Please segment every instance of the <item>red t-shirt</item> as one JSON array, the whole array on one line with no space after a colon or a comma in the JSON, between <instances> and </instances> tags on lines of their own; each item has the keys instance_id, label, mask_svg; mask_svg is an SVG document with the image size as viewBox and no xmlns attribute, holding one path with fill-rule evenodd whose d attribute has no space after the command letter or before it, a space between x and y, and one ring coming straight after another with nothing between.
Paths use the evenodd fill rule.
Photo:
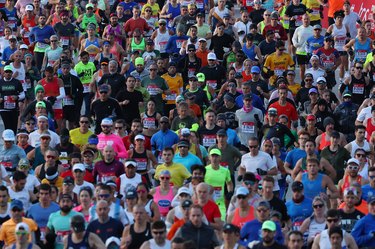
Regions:
<instances>
[{"instance_id":1,"label":"red t-shirt","mask_svg":"<svg viewBox=\"0 0 375 249\"><path fill-rule=\"evenodd\" d=\"M90 172L86 171L84 177L84 181L91 182L89 183L94 183L94 181L93 174ZM69 170L64 172L59 175L63 178L67 177L68 176L72 176L70 177L74 178L71 170Z\"/></svg>"},{"instance_id":2,"label":"red t-shirt","mask_svg":"<svg viewBox=\"0 0 375 249\"><path fill-rule=\"evenodd\" d=\"M204 213L208 221L208 222L212 223L216 222L213 220L216 218L221 218L221 213L218 206L214 201L210 200L206 203L206 205L202 207Z\"/></svg>"},{"instance_id":3,"label":"red t-shirt","mask_svg":"<svg viewBox=\"0 0 375 249\"><path fill-rule=\"evenodd\" d=\"M288 102L287 101L285 106L281 106L278 101L273 103L268 107L271 108L276 108L278 116L282 115L286 115L288 118L288 126L290 129L291 121L295 121L298 120L298 114L296 108L290 103Z\"/></svg>"}]
</instances>

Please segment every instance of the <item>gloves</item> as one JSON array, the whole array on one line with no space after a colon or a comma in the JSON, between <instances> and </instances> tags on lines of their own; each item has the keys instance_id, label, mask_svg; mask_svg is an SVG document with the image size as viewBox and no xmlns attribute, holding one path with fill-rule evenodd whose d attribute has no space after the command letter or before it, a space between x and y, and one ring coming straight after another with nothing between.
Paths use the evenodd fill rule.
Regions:
<instances>
[{"instance_id":1,"label":"gloves","mask_svg":"<svg viewBox=\"0 0 375 249\"><path fill-rule=\"evenodd\" d=\"M267 171L263 170L259 168L257 168L257 173L262 176L267 175Z\"/></svg>"},{"instance_id":2,"label":"gloves","mask_svg":"<svg viewBox=\"0 0 375 249\"><path fill-rule=\"evenodd\" d=\"M228 192L225 196L225 197L227 200L231 200L232 197L234 193L232 190L232 192Z\"/></svg>"},{"instance_id":3,"label":"gloves","mask_svg":"<svg viewBox=\"0 0 375 249\"><path fill-rule=\"evenodd\" d=\"M56 97L52 96L48 96L50 97L47 97L47 100L52 104L50 105L54 105L54 104L56 101L57 100Z\"/></svg>"},{"instance_id":4,"label":"gloves","mask_svg":"<svg viewBox=\"0 0 375 249\"><path fill-rule=\"evenodd\" d=\"M243 176L242 175L238 175L237 180L237 181L241 182L243 178Z\"/></svg>"}]
</instances>

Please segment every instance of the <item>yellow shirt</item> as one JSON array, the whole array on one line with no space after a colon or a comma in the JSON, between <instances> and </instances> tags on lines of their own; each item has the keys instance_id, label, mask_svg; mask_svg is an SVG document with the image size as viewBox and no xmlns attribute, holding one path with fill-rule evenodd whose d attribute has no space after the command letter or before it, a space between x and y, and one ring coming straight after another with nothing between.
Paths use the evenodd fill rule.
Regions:
<instances>
[{"instance_id":1,"label":"yellow shirt","mask_svg":"<svg viewBox=\"0 0 375 249\"><path fill-rule=\"evenodd\" d=\"M167 73L166 73L161 76L166 82L172 94L168 95L163 94L163 99L166 100L167 100L167 104L174 104L176 103L175 100L177 96L181 94L183 87L183 81L182 77L180 73L178 73L173 77L171 76Z\"/></svg>"},{"instance_id":2,"label":"yellow shirt","mask_svg":"<svg viewBox=\"0 0 375 249\"><path fill-rule=\"evenodd\" d=\"M163 170L167 170L170 172L171 176L171 184L172 182L174 186L181 187L186 179L187 179L192 176L191 175L188 171L186 167L181 164L175 163L174 163L170 166L166 166L164 163L156 167L154 179L159 180L159 176L160 174Z\"/></svg>"},{"instance_id":3,"label":"yellow shirt","mask_svg":"<svg viewBox=\"0 0 375 249\"><path fill-rule=\"evenodd\" d=\"M71 140L72 143L81 149L82 147L88 143L88 139L93 133L92 131L88 130L88 132L84 134L81 133L78 127L75 129L69 131Z\"/></svg>"},{"instance_id":4,"label":"yellow shirt","mask_svg":"<svg viewBox=\"0 0 375 249\"><path fill-rule=\"evenodd\" d=\"M61 188L63 184L63 178L59 176L58 177L58 178L54 184L53 183L49 183L51 182L47 179L45 178L40 182L43 184L47 184L56 186L58 189L62 189Z\"/></svg>"},{"instance_id":5,"label":"yellow shirt","mask_svg":"<svg viewBox=\"0 0 375 249\"><path fill-rule=\"evenodd\" d=\"M152 10L152 16L157 17L158 17L158 13L160 12L160 8L158 4L156 3L153 5L148 4L150 3L145 3L147 4L143 5L142 10L142 14L144 14L145 10L146 7L150 7Z\"/></svg>"},{"instance_id":6,"label":"yellow shirt","mask_svg":"<svg viewBox=\"0 0 375 249\"><path fill-rule=\"evenodd\" d=\"M288 85L288 89L292 92L293 96L296 96L297 92L301 89L301 85L296 83L293 85Z\"/></svg>"},{"instance_id":7,"label":"yellow shirt","mask_svg":"<svg viewBox=\"0 0 375 249\"><path fill-rule=\"evenodd\" d=\"M2 224L0 232L0 240L5 242L5 245L8 246L16 242L15 233L15 229L17 224L12 220L14 219L10 219L8 220ZM31 233L37 231L38 227L34 220L27 218L22 217L22 222L26 223L29 227ZM29 237L29 242L31 242L31 234Z\"/></svg>"},{"instance_id":8,"label":"yellow shirt","mask_svg":"<svg viewBox=\"0 0 375 249\"><path fill-rule=\"evenodd\" d=\"M277 77L282 75L286 69L287 70L289 68L294 67L294 62L291 56L288 54L284 52L281 56L277 56L275 52L268 56L267 57L264 66L264 67L274 71L274 75L270 78L270 85L274 85L275 81Z\"/></svg>"},{"instance_id":9,"label":"yellow shirt","mask_svg":"<svg viewBox=\"0 0 375 249\"><path fill-rule=\"evenodd\" d=\"M312 10L312 12L308 14L310 18L310 21L317 21L321 20L320 11L320 3L316 0L302 0L302 2L307 8Z\"/></svg>"}]
</instances>

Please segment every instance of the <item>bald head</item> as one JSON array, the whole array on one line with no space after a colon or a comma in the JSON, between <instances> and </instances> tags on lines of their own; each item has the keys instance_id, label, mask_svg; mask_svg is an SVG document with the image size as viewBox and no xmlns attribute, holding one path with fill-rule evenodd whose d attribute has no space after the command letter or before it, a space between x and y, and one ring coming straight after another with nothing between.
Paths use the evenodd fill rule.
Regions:
<instances>
[{"instance_id":1,"label":"bald head","mask_svg":"<svg viewBox=\"0 0 375 249\"><path fill-rule=\"evenodd\" d=\"M104 161L107 163L109 163L113 161L115 157L116 154L112 146L110 145L106 145L103 149L103 153Z\"/></svg>"}]
</instances>

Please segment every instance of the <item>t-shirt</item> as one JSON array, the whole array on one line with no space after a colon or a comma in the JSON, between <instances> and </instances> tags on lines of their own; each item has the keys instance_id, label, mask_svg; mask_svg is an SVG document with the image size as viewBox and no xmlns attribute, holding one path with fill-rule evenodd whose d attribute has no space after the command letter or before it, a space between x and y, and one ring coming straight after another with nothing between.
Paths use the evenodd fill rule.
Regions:
<instances>
[{"instance_id":1,"label":"t-shirt","mask_svg":"<svg viewBox=\"0 0 375 249\"><path fill-rule=\"evenodd\" d=\"M276 166L270 155L262 151L259 151L257 156L251 156L250 153L244 154L241 159L241 165L240 167L244 168L247 172L251 172L255 174L257 174L257 169L259 168L263 170L268 171Z\"/></svg>"},{"instance_id":2,"label":"t-shirt","mask_svg":"<svg viewBox=\"0 0 375 249\"><path fill-rule=\"evenodd\" d=\"M349 233L351 233L351 232L355 225L358 220L365 216L364 214L356 209L351 213L346 213L341 209L339 209L341 220L340 224L342 229Z\"/></svg>"},{"instance_id":3,"label":"t-shirt","mask_svg":"<svg viewBox=\"0 0 375 249\"><path fill-rule=\"evenodd\" d=\"M367 201L368 198L375 195L375 188L373 188L369 185L371 184L367 184L363 186L362 187L362 198Z\"/></svg>"},{"instance_id":4,"label":"t-shirt","mask_svg":"<svg viewBox=\"0 0 375 249\"><path fill-rule=\"evenodd\" d=\"M143 87L145 87L149 93L156 103L155 102L156 111L160 113L162 113L163 109L163 104L162 93L158 92L157 89L159 88L164 91L169 89L169 88L164 79L157 75L155 79L150 79L149 75L148 77L143 78L141 82Z\"/></svg>"},{"instance_id":5,"label":"t-shirt","mask_svg":"<svg viewBox=\"0 0 375 249\"><path fill-rule=\"evenodd\" d=\"M16 242L15 234L15 230L17 223L15 223L13 219L9 219L9 220L3 223L0 230L0 241L4 241L5 245L7 246ZM33 232L37 231L38 227L38 225L31 219L22 217L22 222L26 223L29 227L30 231ZM31 242L31 234L29 237L29 241Z\"/></svg>"},{"instance_id":6,"label":"t-shirt","mask_svg":"<svg viewBox=\"0 0 375 249\"><path fill-rule=\"evenodd\" d=\"M127 100L130 102L126 105L121 105L121 106L124 116L126 123L130 124L131 123L133 119L137 118L139 119L140 118L139 107L139 103L143 101L143 97L142 93L136 90L132 91L134 92L129 92L129 91L125 89L125 90L121 91L117 94L116 98L119 102L123 102L123 101Z\"/></svg>"},{"instance_id":7,"label":"t-shirt","mask_svg":"<svg viewBox=\"0 0 375 249\"><path fill-rule=\"evenodd\" d=\"M181 118L178 116L174 118L171 125L171 130L176 131L183 128L188 128L190 129L195 122L196 124L196 120L190 116L187 116L183 118Z\"/></svg>"},{"instance_id":8,"label":"t-shirt","mask_svg":"<svg viewBox=\"0 0 375 249\"><path fill-rule=\"evenodd\" d=\"M110 216L108 222L104 223L100 223L97 219L89 223L87 227L87 232L91 232L96 234L100 237L103 242L104 243L105 243L107 239L113 236L119 238L121 238L124 227L122 223L118 220L115 219L111 217Z\"/></svg>"},{"instance_id":9,"label":"t-shirt","mask_svg":"<svg viewBox=\"0 0 375 249\"><path fill-rule=\"evenodd\" d=\"M190 152L188 152L188 155L184 157L181 156L180 153L176 153L174 156L173 160L175 163L179 163L185 166L190 173L191 173L191 166L193 166L195 164L202 165L202 161L195 155Z\"/></svg>"},{"instance_id":10,"label":"t-shirt","mask_svg":"<svg viewBox=\"0 0 375 249\"><path fill-rule=\"evenodd\" d=\"M33 204L30 208L27 213L27 217L33 219L37 224L40 230L41 234L41 240L43 240L45 235L45 229L46 227L51 213L56 212L60 210L60 208L58 204L54 202L51 202L50 206L46 208L42 208L40 204L40 203Z\"/></svg>"},{"instance_id":11,"label":"t-shirt","mask_svg":"<svg viewBox=\"0 0 375 249\"><path fill-rule=\"evenodd\" d=\"M70 221L72 217L76 215L79 215L84 216L80 213L75 211L70 211L67 215L63 216L60 214L60 210L51 214L48 220L47 226L50 230L56 234L55 247L55 249L62 249L64 248L63 241L63 236L71 234Z\"/></svg>"},{"instance_id":12,"label":"t-shirt","mask_svg":"<svg viewBox=\"0 0 375 249\"><path fill-rule=\"evenodd\" d=\"M74 69L79 77L81 81L84 86L84 93L88 93L89 91L88 85L86 86L84 85L91 83L92 81L93 74L95 73L96 69L96 68L93 62L89 62L86 64L82 63L82 61L81 61L75 65ZM80 74L83 74L81 77Z\"/></svg>"},{"instance_id":13,"label":"t-shirt","mask_svg":"<svg viewBox=\"0 0 375 249\"><path fill-rule=\"evenodd\" d=\"M206 217L208 222L210 223L214 223L215 222L214 219L217 218L221 218L221 214L218 206L214 201L210 200L208 200L208 201L202 208L204 213Z\"/></svg>"},{"instance_id":14,"label":"t-shirt","mask_svg":"<svg viewBox=\"0 0 375 249\"><path fill-rule=\"evenodd\" d=\"M88 142L88 138L94 133L90 130L84 134L83 135L80 131L80 128L76 128L69 131L71 142L75 145L80 148L87 144Z\"/></svg>"},{"instance_id":15,"label":"t-shirt","mask_svg":"<svg viewBox=\"0 0 375 249\"><path fill-rule=\"evenodd\" d=\"M269 106L269 110L271 108L276 108L277 110L278 116L282 115L286 115L289 119L288 127L290 128L291 121L295 121L298 120L298 114L296 109L294 105L288 102L286 102L285 106L281 106L278 101L276 102L275 102Z\"/></svg>"},{"instance_id":16,"label":"t-shirt","mask_svg":"<svg viewBox=\"0 0 375 249\"><path fill-rule=\"evenodd\" d=\"M286 10L285 15L289 17L295 17L295 19L290 21L290 28L293 29L302 25L302 16L306 13L307 9L305 5L301 4L300 4L297 6L293 4L292 4L288 6Z\"/></svg>"},{"instance_id":17,"label":"t-shirt","mask_svg":"<svg viewBox=\"0 0 375 249\"><path fill-rule=\"evenodd\" d=\"M167 166L164 164L159 165L156 169L154 178L158 180L159 178L160 173L164 170L168 170L170 172L171 176L171 184L172 182L174 186L181 187L183 184L184 180L188 179L191 175L186 168L183 165L176 163L171 164L173 165Z\"/></svg>"},{"instance_id":18,"label":"t-shirt","mask_svg":"<svg viewBox=\"0 0 375 249\"><path fill-rule=\"evenodd\" d=\"M271 54L267 57L265 62L264 67L268 68L273 71L274 71L274 75L270 78L270 84L272 85L274 84L277 77L277 76L281 76L284 72L286 70L290 67L294 66L294 62L291 56L287 53L283 53L279 57L276 53L276 52Z\"/></svg>"}]
</instances>

